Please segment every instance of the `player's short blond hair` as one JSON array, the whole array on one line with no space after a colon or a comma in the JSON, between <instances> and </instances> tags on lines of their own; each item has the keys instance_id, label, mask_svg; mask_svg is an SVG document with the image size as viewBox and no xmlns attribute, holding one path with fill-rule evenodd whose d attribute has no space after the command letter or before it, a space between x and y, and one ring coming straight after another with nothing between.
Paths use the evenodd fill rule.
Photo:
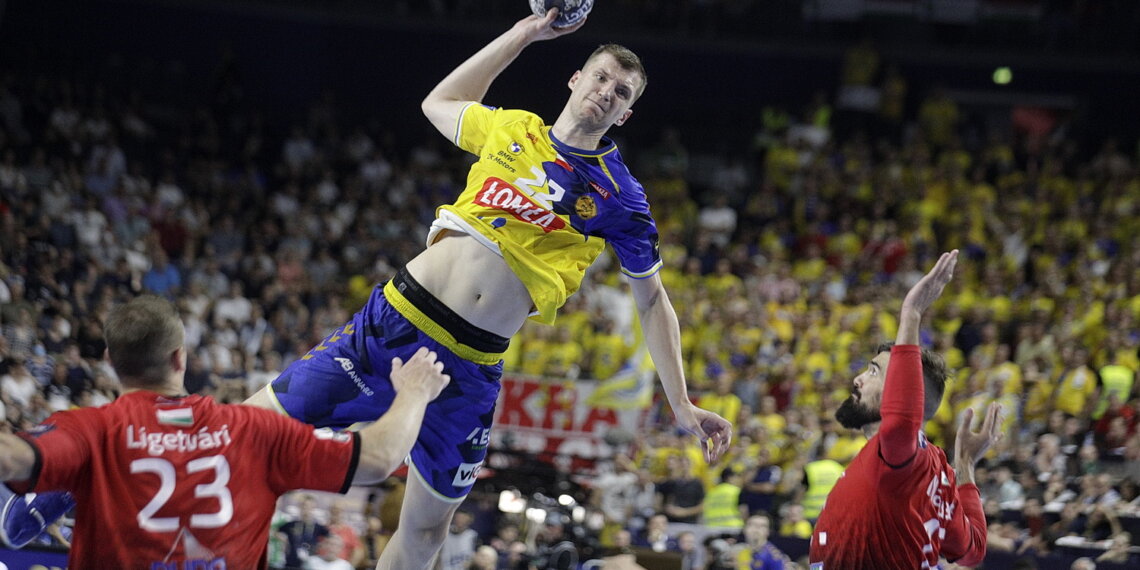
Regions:
<instances>
[{"instance_id":1,"label":"player's short blond hair","mask_svg":"<svg viewBox=\"0 0 1140 570\"><path fill-rule=\"evenodd\" d=\"M165 383L171 371L171 357L184 343L184 328L178 312L172 303L162 298L151 295L143 295L112 309L105 322L104 333L109 358L117 373L128 383L143 386L159 386Z\"/></svg>"},{"instance_id":2,"label":"player's short blond hair","mask_svg":"<svg viewBox=\"0 0 1140 570\"><path fill-rule=\"evenodd\" d=\"M602 54L608 54L612 56L624 70L636 72L641 78L641 83L637 88L633 98L636 101L644 91L648 82L648 77L640 57L630 49L618 44L609 43L600 45L586 60L586 64Z\"/></svg>"}]
</instances>

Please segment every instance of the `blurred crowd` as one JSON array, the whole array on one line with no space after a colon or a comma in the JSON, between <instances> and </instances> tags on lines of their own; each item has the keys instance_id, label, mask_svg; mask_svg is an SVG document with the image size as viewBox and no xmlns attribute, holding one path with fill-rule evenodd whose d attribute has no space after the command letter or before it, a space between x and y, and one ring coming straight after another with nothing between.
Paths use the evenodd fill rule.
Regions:
<instances>
[{"instance_id":1,"label":"blurred crowd","mask_svg":"<svg viewBox=\"0 0 1140 570\"><path fill-rule=\"evenodd\" d=\"M792 40L827 44L861 26L874 26L912 46L991 47L1040 54L1042 50L1061 53L1136 53L1140 48L1136 35L1140 27L1140 14L1135 3L1120 1L1088 2L1069 0L981 0L957 2L951 5L904 0L888 4L842 0L693 0L673 1L651 0L610 0L591 19L591 30L620 30L624 34L636 33L669 34L680 37L757 42ZM384 16L395 15L456 23L513 21L526 14L521 0L432 0L422 1L400 0L384 5ZM362 0L336 0L328 9L365 13L376 10L376 4ZM274 0L279 4L298 4L300 0ZM907 33L918 29L926 33Z\"/></svg>"},{"instance_id":2,"label":"blurred crowd","mask_svg":"<svg viewBox=\"0 0 1140 570\"><path fill-rule=\"evenodd\" d=\"M879 341L894 339L898 302L942 250L961 249L960 268L923 332L923 343L941 352L955 372L941 409L926 428L931 440L949 450L963 410L997 399L1005 404L1005 437L977 473L991 526L990 549L1038 560L1087 547L1117 563L1138 562L1128 529L1140 529L1140 402L1135 385L1140 343L1140 163L1134 139L1078 144L1062 123L1046 132L968 123L954 99L934 88L915 110L902 105L907 82L855 47L846 61L842 87L881 85L878 108L850 110L817 93L803 109L765 108L751 147L736 156L693 155L679 132L665 127L656 141L644 141L636 164L661 230L662 277L678 313L691 396L738 425L729 459L707 467L694 443L673 432L668 413L621 451L633 458L601 466L587 481L593 492L575 498L589 514L576 521L548 518L530 526L481 500L457 521L446 559L449 568L524 568L559 545L564 526L579 521L602 550L621 556L637 549L676 553L691 568L735 568L746 560L798 558L797 542L780 554L768 537L807 540L822 500L811 475L828 460L842 467L866 443L860 433L839 428L831 416ZM113 370L103 360L102 321L111 305L145 291L174 299L183 314L190 353L187 390L238 403L349 318L370 292L420 249L436 205L452 201L461 188L469 159L434 138L417 139L341 114L333 94L322 96L300 117L266 118L221 66L203 101L161 98L134 88L48 74L0 75L0 429L27 430L55 411L110 402L121 391ZM611 256L605 255L553 326L528 324L504 359L508 371L560 379L609 379L638 351L633 307ZM340 527L373 538L358 566L377 554L388 529L377 514ZM274 540L317 529L305 523L314 507L303 500ZM334 567L314 535L305 539L306 567ZM285 555L277 567L302 564Z\"/></svg>"}]
</instances>

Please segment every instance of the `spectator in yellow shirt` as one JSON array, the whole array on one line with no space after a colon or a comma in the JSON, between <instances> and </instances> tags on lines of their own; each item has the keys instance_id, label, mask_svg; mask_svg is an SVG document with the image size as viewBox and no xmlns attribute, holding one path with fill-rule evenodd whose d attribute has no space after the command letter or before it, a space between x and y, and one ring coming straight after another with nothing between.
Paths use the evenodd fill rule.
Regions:
<instances>
[{"instance_id":1,"label":"spectator in yellow shirt","mask_svg":"<svg viewBox=\"0 0 1140 570\"><path fill-rule=\"evenodd\" d=\"M1091 410L1092 403L1096 401L1096 396L1098 389L1096 373L1088 365L1088 350L1081 346L1063 345L1062 350L1062 358L1066 365L1056 382L1055 409L1059 410L1078 418L1087 418Z\"/></svg>"},{"instance_id":2,"label":"spectator in yellow shirt","mask_svg":"<svg viewBox=\"0 0 1140 570\"><path fill-rule=\"evenodd\" d=\"M810 539L813 528L812 523L805 518L803 504L795 503L790 503L781 508L781 523L779 529L779 536L786 537L792 537L805 540Z\"/></svg>"},{"instance_id":3,"label":"spectator in yellow shirt","mask_svg":"<svg viewBox=\"0 0 1140 570\"><path fill-rule=\"evenodd\" d=\"M732 392L737 376L734 369L726 368L721 371L715 381L715 391L701 396L698 405L706 410L712 410L735 424L739 423L741 407L741 399Z\"/></svg>"}]
</instances>

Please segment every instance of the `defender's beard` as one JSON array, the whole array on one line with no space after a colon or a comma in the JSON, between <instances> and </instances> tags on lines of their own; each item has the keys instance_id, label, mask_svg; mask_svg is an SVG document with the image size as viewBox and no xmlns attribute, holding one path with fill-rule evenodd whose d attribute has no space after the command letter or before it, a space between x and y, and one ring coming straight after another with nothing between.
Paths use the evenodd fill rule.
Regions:
<instances>
[{"instance_id":1,"label":"defender's beard","mask_svg":"<svg viewBox=\"0 0 1140 570\"><path fill-rule=\"evenodd\" d=\"M835 416L837 421L846 428L853 429L859 429L868 424L880 422L881 418L879 411L870 409L857 400L852 396L845 400L836 411Z\"/></svg>"}]
</instances>

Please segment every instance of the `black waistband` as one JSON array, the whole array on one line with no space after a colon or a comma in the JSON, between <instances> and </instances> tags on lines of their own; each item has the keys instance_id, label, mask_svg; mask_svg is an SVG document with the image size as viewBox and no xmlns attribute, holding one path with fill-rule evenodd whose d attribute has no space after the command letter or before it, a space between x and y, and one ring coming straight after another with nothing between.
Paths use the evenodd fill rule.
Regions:
<instances>
[{"instance_id":1,"label":"black waistband","mask_svg":"<svg viewBox=\"0 0 1140 570\"><path fill-rule=\"evenodd\" d=\"M498 354L507 351L510 339L479 328L464 319L422 287L405 269L401 268L392 279L393 284L407 300L429 318L452 334L458 342L479 351Z\"/></svg>"}]
</instances>

